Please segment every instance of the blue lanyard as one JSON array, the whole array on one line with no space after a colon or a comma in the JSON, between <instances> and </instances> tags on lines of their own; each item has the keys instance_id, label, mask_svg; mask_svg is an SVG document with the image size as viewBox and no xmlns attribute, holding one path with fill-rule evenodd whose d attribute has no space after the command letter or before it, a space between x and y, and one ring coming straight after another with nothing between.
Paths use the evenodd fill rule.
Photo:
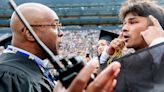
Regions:
<instances>
[{"instance_id":1,"label":"blue lanyard","mask_svg":"<svg viewBox=\"0 0 164 92\"><path fill-rule=\"evenodd\" d=\"M44 63L42 62L45 62L38 57L29 53L29 52L23 50L15 47L13 46L8 46L6 50L6 52L9 52L14 53L18 55L20 55L26 58L30 59L36 63L43 73L43 75L49 79L49 80L53 81L53 80L50 75L49 73L49 69L44 67L43 65Z\"/></svg>"},{"instance_id":2,"label":"blue lanyard","mask_svg":"<svg viewBox=\"0 0 164 92\"><path fill-rule=\"evenodd\" d=\"M18 55L20 55L26 58L33 60L39 67L43 67L44 69L43 64L44 64L43 61L44 60L42 60L36 56L33 55L25 51L12 46L8 46L6 50L8 50Z\"/></svg>"}]
</instances>

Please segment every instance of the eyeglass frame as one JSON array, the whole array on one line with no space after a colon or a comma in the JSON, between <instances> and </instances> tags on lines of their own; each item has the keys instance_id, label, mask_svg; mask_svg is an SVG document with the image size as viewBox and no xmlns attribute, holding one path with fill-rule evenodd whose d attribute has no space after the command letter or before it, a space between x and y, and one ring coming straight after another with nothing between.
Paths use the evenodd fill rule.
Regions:
<instances>
[{"instance_id":1,"label":"eyeglass frame","mask_svg":"<svg viewBox=\"0 0 164 92\"><path fill-rule=\"evenodd\" d=\"M57 25L58 37L62 37L64 35L60 35L62 31L61 29L62 25L62 23L57 23L55 24L40 24L36 25L32 24L29 26L34 27L44 27L55 26L56 27ZM23 27L22 30L25 28L27 27Z\"/></svg>"}]
</instances>

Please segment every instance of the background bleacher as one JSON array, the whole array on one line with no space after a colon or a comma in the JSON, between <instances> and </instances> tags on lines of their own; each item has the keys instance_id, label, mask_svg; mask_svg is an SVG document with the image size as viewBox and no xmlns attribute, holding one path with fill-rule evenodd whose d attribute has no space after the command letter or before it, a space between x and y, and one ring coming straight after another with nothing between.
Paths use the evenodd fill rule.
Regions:
<instances>
[{"instance_id":1,"label":"background bleacher","mask_svg":"<svg viewBox=\"0 0 164 92\"><path fill-rule=\"evenodd\" d=\"M67 26L70 25L81 25L79 26L88 25L98 25L96 26L105 25L116 25L120 24L120 21L118 17L118 13L121 3L126 0L15 0L18 5L22 3L29 2L37 2L45 4L52 8L55 12L56 11L60 18L62 23ZM13 12L7 2L9 0L1 0L0 3L0 27L9 26L9 20L12 13ZM162 5L164 5L164 0L158 0L158 3Z\"/></svg>"},{"instance_id":2,"label":"background bleacher","mask_svg":"<svg viewBox=\"0 0 164 92\"><path fill-rule=\"evenodd\" d=\"M93 50L92 46L95 45L98 39L99 30L101 29L114 31L118 31L121 27L121 22L118 17L118 13L120 8L121 3L125 1L126 0L15 0L16 4L18 5L22 3L31 2L36 2L44 4L48 6L54 10L58 15L60 19L60 22L64 25L63 30L65 31L65 35L63 39L63 48L68 48L63 51L63 52L67 55L73 52L69 52L71 51L81 54L81 53L85 54L86 49ZM11 31L10 33L9 24L11 15L13 11L8 4L7 0L0 0L0 41L6 37L10 37ZM164 6L164 0L157 0L157 1L160 5ZM64 52L68 52L69 53L66 53ZM70 41L67 40L69 39Z\"/></svg>"}]
</instances>

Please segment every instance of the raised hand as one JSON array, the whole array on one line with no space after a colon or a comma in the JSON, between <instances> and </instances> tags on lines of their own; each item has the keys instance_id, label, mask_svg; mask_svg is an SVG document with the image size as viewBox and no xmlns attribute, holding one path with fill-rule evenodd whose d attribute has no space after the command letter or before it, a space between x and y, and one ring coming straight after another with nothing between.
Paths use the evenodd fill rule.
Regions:
<instances>
[{"instance_id":1,"label":"raised hand","mask_svg":"<svg viewBox=\"0 0 164 92\"><path fill-rule=\"evenodd\" d=\"M90 64L84 67L81 71L73 81L69 87L67 88L69 89L63 89L62 85L60 83L55 87L53 92L112 92L114 87L115 87L116 83L116 79L115 79L117 76L120 70L121 64L117 62L114 62L109 65L108 65L106 69L101 72L95 79L93 82L91 82L87 87L87 84L90 78L90 76L94 70L94 65L92 64Z\"/></svg>"},{"instance_id":2,"label":"raised hand","mask_svg":"<svg viewBox=\"0 0 164 92\"><path fill-rule=\"evenodd\" d=\"M149 45L153 42L152 41L160 37L164 37L164 33L163 29L157 19L151 15L149 15L149 17L151 24L147 29L148 30L146 30L142 32L141 33L141 34L148 45Z\"/></svg>"},{"instance_id":3,"label":"raised hand","mask_svg":"<svg viewBox=\"0 0 164 92\"><path fill-rule=\"evenodd\" d=\"M113 55L116 49L116 51L117 51L121 49L125 46L125 42L123 34L123 32L121 32L118 38L115 38L115 39L111 41L108 52L110 54L108 55Z\"/></svg>"},{"instance_id":4,"label":"raised hand","mask_svg":"<svg viewBox=\"0 0 164 92\"><path fill-rule=\"evenodd\" d=\"M86 92L113 92L113 90L115 86L117 81L115 80L117 79L115 79L120 71L120 63L116 62L115 62L111 63L111 64L107 66L107 68L100 73L96 78L87 88Z\"/></svg>"}]
</instances>

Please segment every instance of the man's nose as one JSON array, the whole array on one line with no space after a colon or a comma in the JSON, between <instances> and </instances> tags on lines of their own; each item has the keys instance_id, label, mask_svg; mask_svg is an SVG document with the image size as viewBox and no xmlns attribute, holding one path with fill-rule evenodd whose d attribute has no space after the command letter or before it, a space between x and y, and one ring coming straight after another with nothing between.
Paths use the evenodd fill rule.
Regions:
<instances>
[{"instance_id":1,"label":"man's nose","mask_svg":"<svg viewBox=\"0 0 164 92\"><path fill-rule=\"evenodd\" d=\"M122 32L126 32L130 29L129 28L128 24L125 24L122 28Z\"/></svg>"},{"instance_id":2,"label":"man's nose","mask_svg":"<svg viewBox=\"0 0 164 92\"><path fill-rule=\"evenodd\" d=\"M58 37L62 37L64 34L62 30L60 29L58 29Z\"/></svg>"}]
</instances>

